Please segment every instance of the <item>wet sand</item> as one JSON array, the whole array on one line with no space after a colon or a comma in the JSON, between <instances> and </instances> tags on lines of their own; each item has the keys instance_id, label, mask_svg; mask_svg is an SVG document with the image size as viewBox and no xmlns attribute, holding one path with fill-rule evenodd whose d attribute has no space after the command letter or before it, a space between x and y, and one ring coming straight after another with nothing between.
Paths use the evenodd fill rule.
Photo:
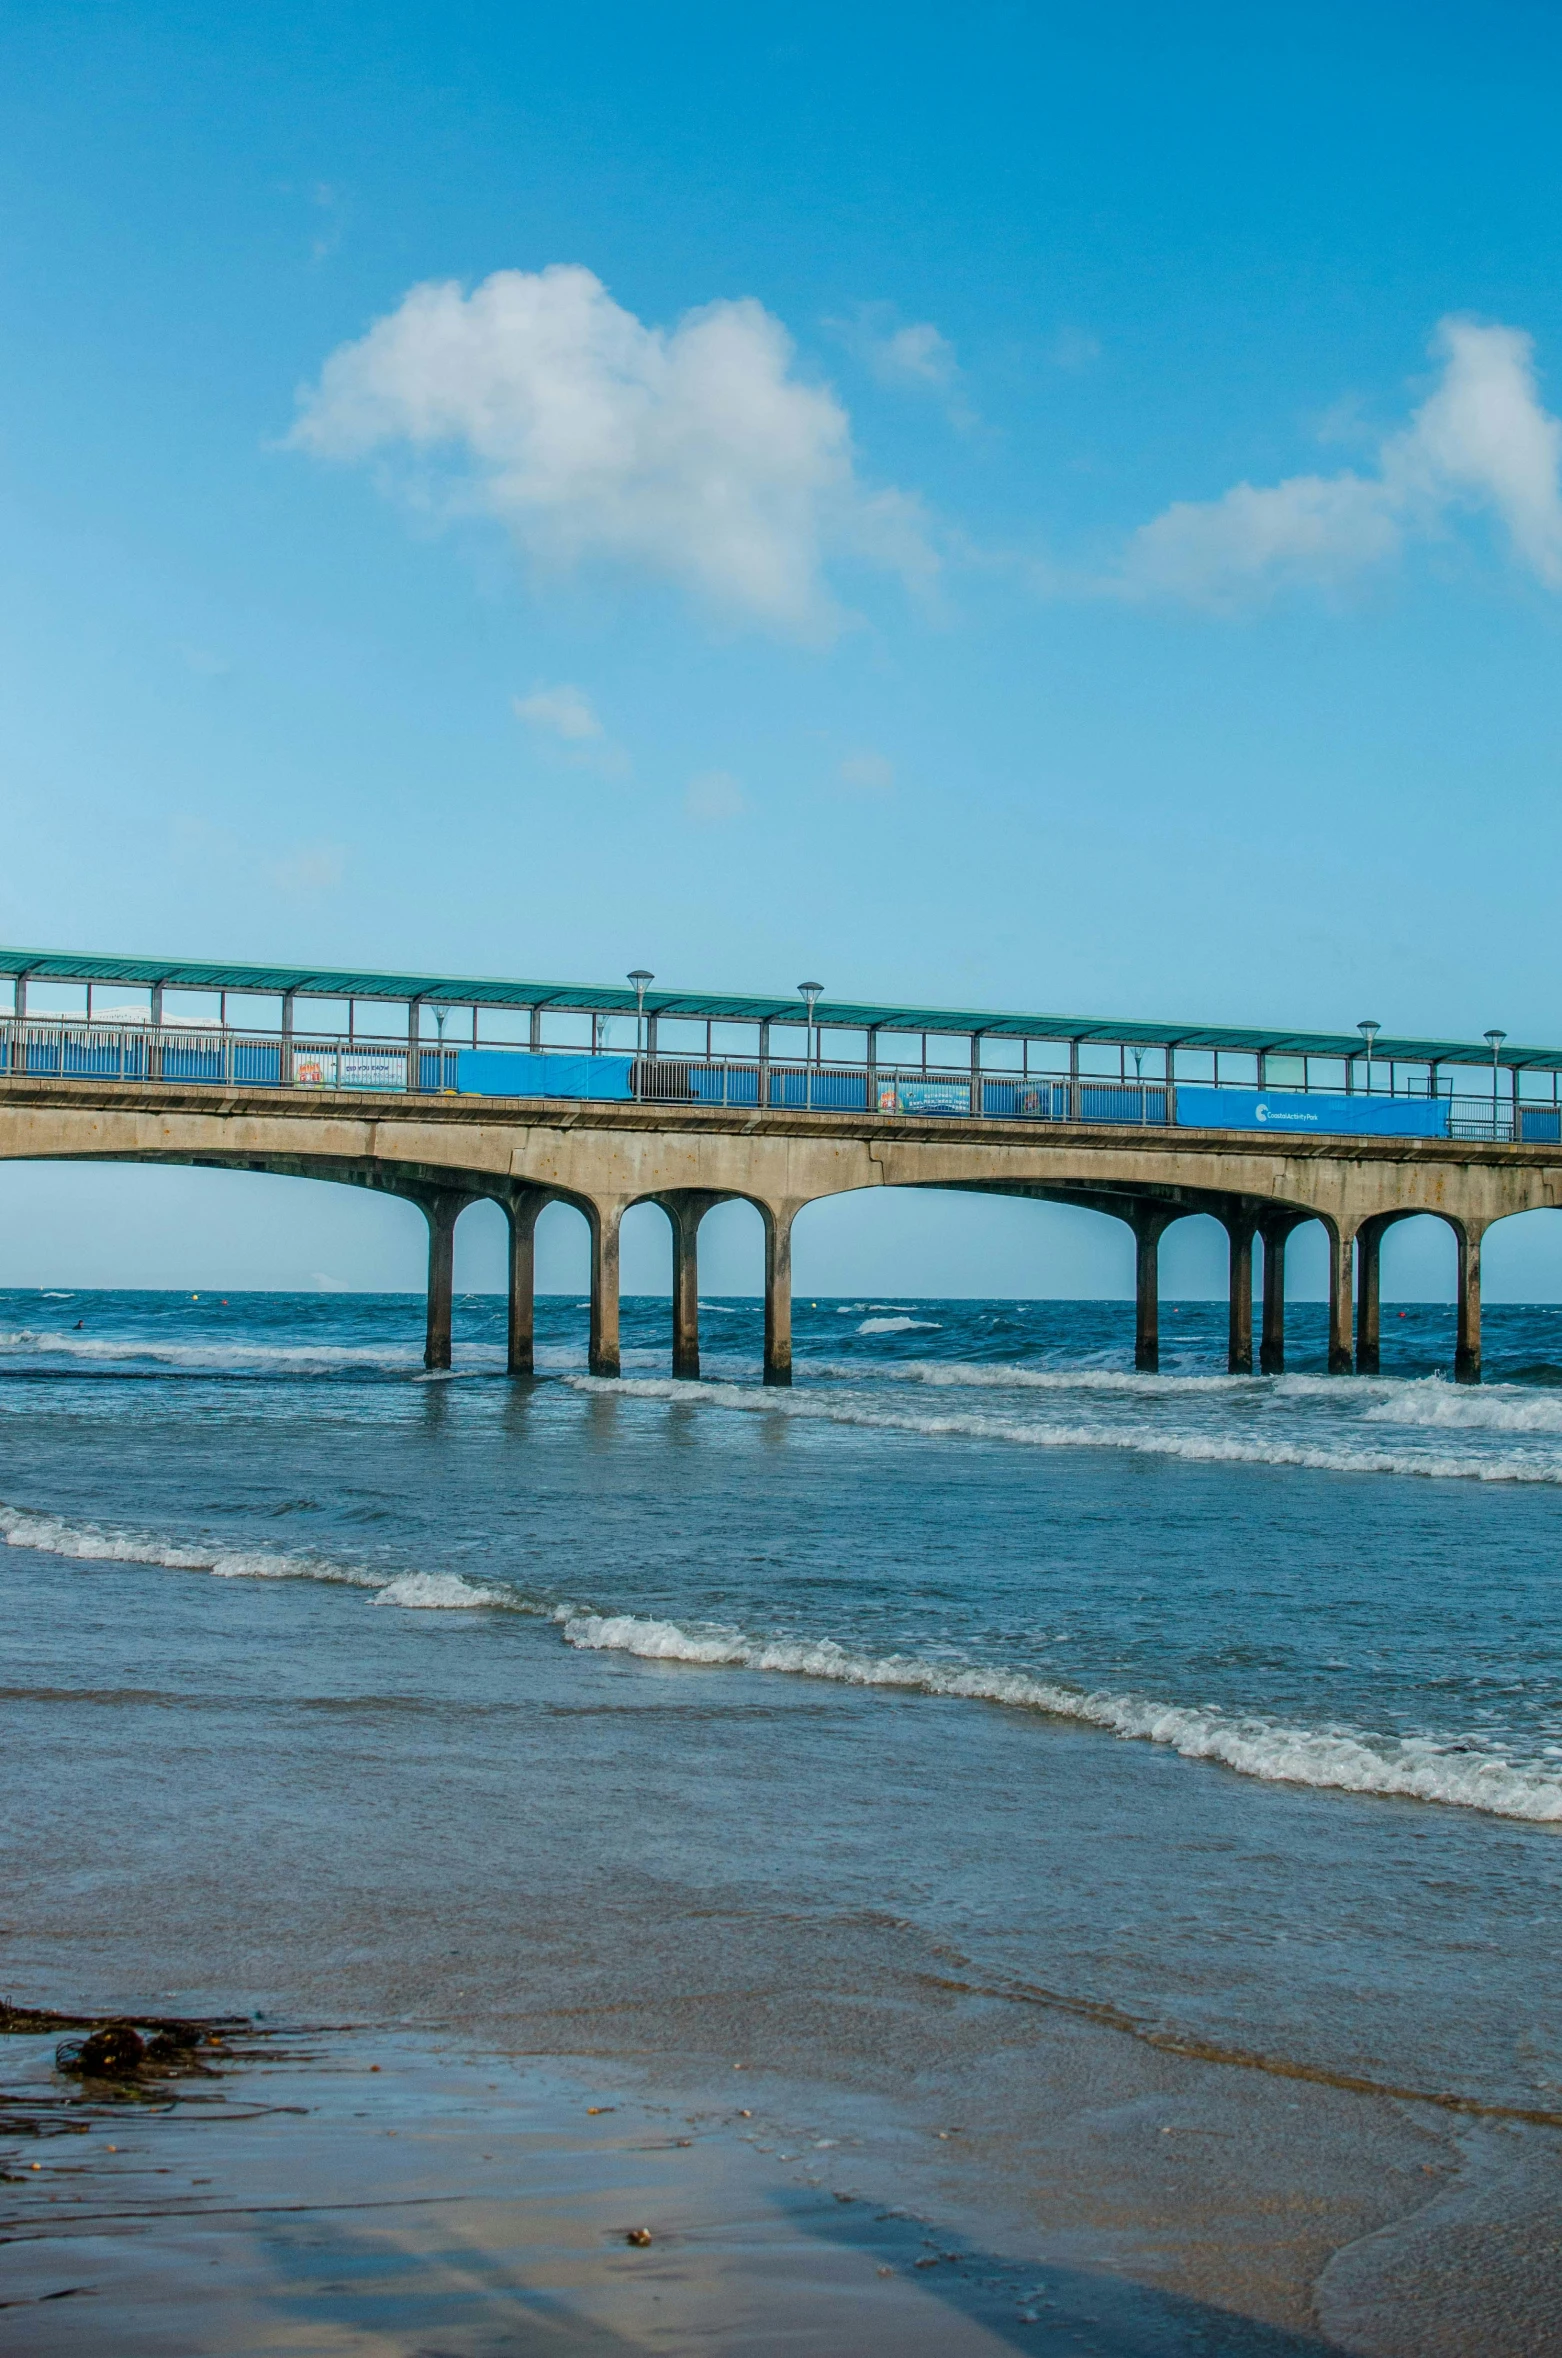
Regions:
<instances>
[{"instance_id":1,"label":"wet sand","mask_svg":"<svg viewBox=\"0 0 1562 2358\"><path fill-rule=\"evenodd\" d=\"M492 2351L720 2350L971 2354L1010 2348L1154 2358L1198 2351L1276 2358L1333 2348L1403 2358L1546 2351L1557 2346L1556 2134L1521 2124L1451 2121L1421 2107L1168 2057L1119 2037L1112 2072L1099 2026L1050 2024L1044 2030L1050 2101L1024 2048L933 2068L919 2105L810 2085L761 2061L718 2062L680 2087L630 2057L499 2054L445 2033L277 2028L229 2043L211 2075L152 2084L147 2101L61 2078L52 2034L0 2041L0 2354L205 2358L213 2351L484 2358ZM1186 2289L1224 2280L1225 2301Z\"/></svg>"}]
</instances>

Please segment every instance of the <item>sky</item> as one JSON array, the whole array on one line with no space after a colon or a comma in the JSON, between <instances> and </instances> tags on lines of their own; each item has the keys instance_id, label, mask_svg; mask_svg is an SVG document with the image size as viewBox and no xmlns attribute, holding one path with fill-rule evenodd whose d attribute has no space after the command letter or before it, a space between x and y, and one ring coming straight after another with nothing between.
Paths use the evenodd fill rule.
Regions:
<instances>
[{"instance_id":1,"label":"sky","mask_svg":"<svg viewBox=\"0 0 1562 2358\"><path fill-rule=\"evenodd\" d=\"M786 992L805 973L842 996L1187 1020L1554 1041L1562 674L1561 16L1530 4L824 7L27 6L0 22L0 937L33 946L609 981L640 965L669 985ZM7 1170L0 1284L416 1285L418 1216L328 1187L215 1173ZM1121 1225L1048 1207L904 1196L818 1207L797 1230L804 1288L1089 1295L1130 1289ZM1562 1240L1536 1215L1488 1246L1489 1293L1562 1298ZM1452 1239L1416 1222L1386 1246L1388 1292L1449 1294ZM1218 1232L1190 1221L1163 1248L1167 1292L1223 1290ZM708 1290L757 1284L758 1240L735 1208L709 1230ZM666 1221L644 1211L626 1234L626 1284L666 1284ZM559 1210L542 1229L543 1284L580 1283L579 1224ZM460 1281L498 1283L498 1215L462 1223Z\"/></svg>"}]
</instances>

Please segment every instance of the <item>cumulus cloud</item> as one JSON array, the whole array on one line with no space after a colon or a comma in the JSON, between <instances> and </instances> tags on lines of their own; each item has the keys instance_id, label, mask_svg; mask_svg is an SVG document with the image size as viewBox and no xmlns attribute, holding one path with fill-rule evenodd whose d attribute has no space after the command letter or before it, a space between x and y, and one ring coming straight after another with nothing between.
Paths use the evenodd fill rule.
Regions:
<instances>
[{"instance_id":1,"label":"cumulus cloud","mask_svg":"<svg viewBox=\"0 0 1562 2358\"><path fill-rule=\"evenodd\" d=\"M685 811L690 818L703 823L719 823L735 818L747 810L748 804L740 782L731 772L718 769L699 774L690 781L685 793Z\"/></svg>"},{"instance_id":2,"label":"cumulus cloud","mask_svg":"<svg viewBox=\"0 0 1562 2358\"><path fill-rule=\"evenodd\" d=\"M856 472L848 415L830 389L800 379L787 330L754 299L717 301L684 315L671 330L643 325L585 267L556 265L537 273L498 271L468 293L452 281L414 286L396 309L329 357L316 385L303 391L290 443L323 459L443 466L442 478L418 485L420 496L447 510L480 510L502 521L531 558L557 567L600 558L676 580L721 608L791 632L820 633L836 615L825 568L843 553L918 581L936 566L918 503L899 492L868 492Z\"/></svg>"},{"instance_id":3,"label":"cumulus cloud","mask_svg":"<svg viewBox=\"0 0 1562 2358\"><path fill-rule=\"evenodd\" d=\"M539 686L527 697L513 699L513 708L518 718L533 727L574 744L603 737L603 727L585 693L573 685L562 684L552 687Z\"/></svg>"},{"instance_id":4,"label":"cumulus cloud","mask_svg":"<svg viewBox=\"0 0 1562 2358\"><path fill-rule=\"evenodd\" d=\"M1562 424L1541 405L1529 336L1514 328L1449 317L1439 324L1430 349L1441 368L1440 380L1406 426L1382 439L1374 471L1297 476L1265 489L1243 482L1216 501L1177 503L1136 532L1110 588L1127 597L1169 596L1217 608L1250 604L1291 583L1331 588L1396 555L1410 538L1440 536L1459 512L1485 513L1501 523L1514 558L1550 588L1562 588Z\"/></svg>"}]
</instances>

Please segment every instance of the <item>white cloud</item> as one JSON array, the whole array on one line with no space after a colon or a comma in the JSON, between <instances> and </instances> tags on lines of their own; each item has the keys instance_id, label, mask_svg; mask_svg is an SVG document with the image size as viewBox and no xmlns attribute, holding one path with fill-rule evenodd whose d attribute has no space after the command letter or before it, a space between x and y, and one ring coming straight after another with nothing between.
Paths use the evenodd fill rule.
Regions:
<instances>
[{"instance_id":1,"label":"white cloud","mask_svg":"<svg viewBox=\"0 0 1562 2358\"><path fill-rule=\"evenodd\" d=\"M743 814L749 808L740 781L729 771L713 770L698 775L690 781L685 794L685 809L688 816L703 823L721 823Z\"/></svg>"},{"instance_id":2,"label":"white cloud","mask_svg":"<svg viewBox=\"0 0 1562 2358\"><path fill-rule=\"evenodd\" d=\"M839 775L843 783L863 791L886 792L893 786L895 772L892 762L880 752L865 749L847 757L840 764Z\"/></svg>"},{"instance_id":3,"label":"white cloud","mask_svg":"<svg viewBox=\"0 0 1562 2358\"><path fill-rule=\"evenodd\" d=\"M498 271L467 294L454 282L420 284L362 337L331 354L316 386L305 390L290 442L323 458L352 461L379 455L444 462L450 471L432 498L449 511L478 509L503 521L529 556L551 566L603 558L677 580L719 606L788 630L817 633L835 618L824 568L841 551L919 581L936 570L919 507L901 493L868 494L856 474L847 414L831 391L794 374L794 346L784 327L755 300L718 301L688 313L670 330L647 326L614 301L589 269L558 264L537 273Z\"/></svg>"},{"instance_id":4,"label":"white cloud","mask_svg":"<svg viewBox=\"0 0 1562 2358\"><path fill-rule=\"evenodd\" d=\"M951 421L963 430L978 422L964 395L955 345L931 321L897 325L894 308L886 303L862 305L851 319L831 319L824 323L880 383L897 390L931 394L940 399Z\"/></svg>"},{"instance_id":5,"label":"white cloud","mask_svg":"<svg viewBox=\"0 0 1562 2358\"><path fill-rule=\"evenodd\" d=\"M947 391L959 373L954 345L930 322L908 324L881 338L873 339L869 346L875 371L886 381Z\"/></svg>"},{"instance_id":6,"label":"white cloud","mask_svg":"<svg viewBox=\"0 0 1562 2358\"><path fill-rule=\"evenodd\" d=\"M578 743L603 737L603 728L584 692L572 685L562 684L552 687L539 686L527 697L513 699L513 708L518 718L535 728L548 732L569 743Z\"/></svg>"},{"instance_id":7,"label":"white cloud","mask_svg":"<svg viewBox=\"0 0 1562 2358\"><path fill-rule=\"evenodd\" d=\"M1330 588L1397 554L1409 536L1437 536L1457 510L1492 513L1504 527L1514 556L1549 587L1562 587L1562 425L1540 405L1529 336L1516 329L1451 317L1440 323L1430 348L1443 367L1440 382L1404 428L1381 441L1376 471L1298 476L1266 489L1240 483L1217 501L1175 504L1134 534L1117 577L1105 586L1126 597L1169 596L1222 609L1254 602L1291 583Z\"/></svg>"}]
</instances>

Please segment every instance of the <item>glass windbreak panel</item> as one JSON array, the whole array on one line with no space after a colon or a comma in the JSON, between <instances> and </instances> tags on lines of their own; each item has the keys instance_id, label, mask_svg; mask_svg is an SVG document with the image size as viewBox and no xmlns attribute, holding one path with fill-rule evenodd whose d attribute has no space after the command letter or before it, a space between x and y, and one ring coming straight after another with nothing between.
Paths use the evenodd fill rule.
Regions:
<instances>
[{"instance_id":1,"label":"glass windbreak panel","mask_svg":"<svg viewBox=\"0 0 1562 2358\"><path fill-rule=\"evenodd\" d=\"M281 1029L282 1002L280 996L229 992L227 996L227 1019L229 1028L247 1032L276 1033Z\"/></svg>"},{"instance_id":2,"label":"glass windbreak panel","mask_svg":"<svg viewBox=\"0 0 1562 2358\"><path fill-rule=\"evenodd\" d=\"M27 1015L32 1020L84 1020L86 1011L86 986L46 982L30 982L27 994Z\"/></svg>"},{"instance_id":3,"label":"glass windbreak panel","mask_svg":"<svg viewBox=\"0 0 1562 2358\"><path fill-rule=\"evenodd\" d=\"M891 1067L906 1065L921 1067L923 1051L923 1035L898 1032L885 1029L878 1032L877 1062L880 1066Z\"/></svg>"},{"instance_id":4,"label":"glass windbreak panel","mask_svg":"<svg viewBox=\"0 0 1562 2358\"><path fill-rule=\"evenodd\" d=\"M1346 1088L1348 1066L1345 1060L1316 1057L1309 1057L1304 1060L1307 1074L1306 1084L1311 1090L1342 1091Z\"/></svg>"},{"instance_id":5,"label":"glass windbreak panel","mask_svg":"<svg viewBox=\"0 0 1562 2358\"><path fill-rule=\"evenodd\" d=\"M712 1027L712 1053L721 1057L750 1059L757 1058L759 1046L759 1025L750 1023L716 1022Z\"/></svg>"},{"instance_id":6,"label":"glass windbreak panel","mask_svg":"<svg viewBox=\"0 0 1562 2358\"><path fill-rule=\"evenodd\" d=\"M1067 1074L1070 1068L1069 1043L1051 1038L1041 1038L1022 1043L1025 1069L1032 1073L1046 1073Z\"/></svg>"},{"instance_id":7,"label":"glass windbreak panel","mask_svg":"<svg viewBox=\"0 0 1562 2358\"><path fill-rule=\"evenodd\" d=\"M478 1043L485 1046L523 1046L529 1044L531 1033L531 1009L494 1008L485 1006L478 1010ZM363 1030L363 1008L360 1002L358 1021L359 1029Z\"/></svg>"},{"instance_id":8,"label":"glass windbreak panel","mask_svg":"<svg viewBox=\"0 0 1562 2358\"><path fill-rule=\"evenodd\" d=\"M598 1018L598 1045L602 1050L617 1053L634 1053L637 1046L637 1018L632 1014L608 1014Z\"/></svg>"},{"instance_id":9,"label":"glass windbreak panel","mask_svg":"<svg viewBox=\"0 0 1562 2358\"><path fill-rule=\"evenodd\" d=\"M1306 1084L1306 1059L1300 1056L1270 1054L1266 1061L1266 1080L1269 1087L1302 1089Z\"/></svg>"},{"instance_id":10,"label":"glass windbreak panel","mask_svg":"<svg viewBox=\"0 0 1562 2358\"><path fill-rule=\"evenodd\" d=\"M162 1017L164 1026L191 1029L215 1029L221 1021L221 998L217 992L201 992L169 989L164 993ZM98 997L94 994L94 1010L96 1014Z\"/></svg>"},{"instance_id":11,"label":"glass windbreak panel","mask_svg":"<svg viewBox=\"0 0 1562 2358\"><path fill-rule=\"evenodd\" d=\"M1256 1086L1258 1075L1257 1057L1253 1053L1234 1051L1219 1051L1217 1057L1219 1085L1251 1088Z\"/></svg>"},{"instance_id":12,"label":"glass windbreak panel","mask_svg":"<svg viewBox=\"0 0 1562 2358\"><path fill-rule=\"evenodd\" d=\"M544 1046L589 1049L591 1045L591 1020L590 1015L568 1010L544 1010L541 1019L541 1035Z\"/></svg>"},{"instance_id":13,"label":"glass windbreak panel","mask_svg":"<svg viewBox=\"0 0 1562 2358\"><path fill-rule=\"evenodd\" d=\"M775 1023L770 1028L770 1057L777 1061L801 1060L807 1051L808 1037L805 1026Z\"/></svg>"},{"instance_id":14,"label":"glass windbreak panel","mask_svg":"<svg viewBox=\"0 0 1562 2358\"><path fill-rule=\"evenodd\" d=\"M294 1003L294 1026L296 1032L307 1032L324 1036L346 1035L348 1027L348 1004L346 1000L298 996ZM433 1011L425 1009L425 1029L433 1033Z\"/></svg>"},{"instance_id":15,"label":"glass windbreak panel","mask_svg":"<svg viewBox=\"0 0 1562 2358\"><path fill-rule=\"evenodd\" d=\"M823 1061L833 1064L860 1066L866 1063L867 1037L865 1030L831 1026L823 1030L821 1038L821 1052Z\"/></svg>"},{"instance_id":16,"label":"glass windbreak panel","mask_svg":"<svg viewBox=\"0 0 1562 2358\"><path fill-rule=\"evenodd\" d=\"M114 984L100 984L93 987L91 1003L91 1020L95 1026L117 1027L129 1024L147 1024L150 1020L150 992Z\"/></svg>"},{"instance_id":17,"label":"glass windbreak panel","mask_svg":"<svg viewBox=\"0 0 1562 2358\"><path fill-rule=\"evenodd\" d=\"M1215 1062L1213 1053L1206 1050L1179 1047L1175 1052L1175 1071L1178 1082L1213 1085L1215 1078Z\"/></svg>"},{"instance_id":18,"label":"glass windbreak panel","mask_svg":"<svg viewBox=\"0 0 1562 2358\"><path fill-rule=\"evenodd\" d=\"M693 1019L663 1017L658 1020L657 1043L659 1055L704 1057L706 1050L706 1028L704 1022Z\"/></svg>"},{"instance_id":19,"label":"glass windbreak panel","mask_svg":"<svg viewBox=\"0 0 1562 2358\"><path fill-rule=\"evenodd\" d=\"M1121 1078L1121 1061L1123 1053L1120 1045L1097 1042L1085 1042L1080 1044L1079 1069L1083 1076Z\"/></svg>"},{"instance_id":20,"label":"glass windbreak panel","mask_svg":"<svg viewBox=\"0 0 1562 2358\"><path fill-rule=\"evenodd\" d=\"M980 1066L982 1070L996 1072L1016 1072L1022 1068L1023 1042L1007 1037L983 1038L979 1046Z\"/></svg>"}]
</instances>

